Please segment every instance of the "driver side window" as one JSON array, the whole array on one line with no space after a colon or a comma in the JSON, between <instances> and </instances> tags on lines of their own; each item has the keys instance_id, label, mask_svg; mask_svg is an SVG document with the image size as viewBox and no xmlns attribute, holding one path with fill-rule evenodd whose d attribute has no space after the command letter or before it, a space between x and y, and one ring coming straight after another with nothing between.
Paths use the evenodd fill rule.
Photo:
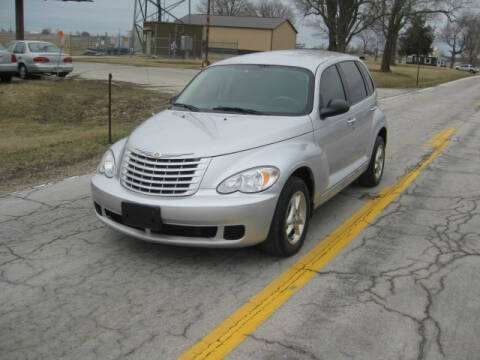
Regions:
<instances>
[{"instance_id":1,"label":"driver side window","mask_svg":"<svg viewBox=\"0 0 480 360\"><path fill-rule=\"evenodd\" d=\"M320 80L320 108L326 108L331 100L336 99L341 99L346 101L346 97L342 82L336 66L332 65L323 72Z\"/></svg>"}]
</instances>

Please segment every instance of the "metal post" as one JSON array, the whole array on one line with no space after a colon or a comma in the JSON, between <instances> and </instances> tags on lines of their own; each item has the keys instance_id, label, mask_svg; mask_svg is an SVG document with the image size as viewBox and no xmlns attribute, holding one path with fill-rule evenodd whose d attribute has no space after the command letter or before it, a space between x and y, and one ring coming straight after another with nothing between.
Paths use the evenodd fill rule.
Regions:
<instances>
[{"instance_id":1,"label":"metal post","mask_svg":"<svg viewBox=\"0 0 480 360\"><path fill-rule=\"evenodd\" d=\"M136 29L136 23L137 5L137 1L135 0L134 3L134 7L133 22L131 38L131 45L132 53L136 52L135 51L135 47Z\"/></svg>"},{"instance_id":2,"label":"metal post","mask_svg":"<svg viewBox=\"0 0 480 360\"><path fill-rule=\"evenodd\" d=\"M16 0L15 3L16 23L16 40L24 40L24 4L23 0Z\"/></svg>"},{"instance_id":3,"label":"metal post","mask_svg":"<svg viewBox=\"0 0 480 360\"><path fill-rule=\"evenodd\" d=\"M112 140L111 125L111 91L112 75L113 74L109 73L109 86L108 84L109 90L109 98L108 103L109 101L108 108L109 123L108 125L109 127L108 132L109 144L112 144Z\"/></svg>"},{"instance_id":4,"label":"metal post","mask_svg":"<svg viewBox=\"0 0 480 360\"><path fill-rule=\"evenodd\" d=\"M417 70L416 85L417 89L419 86L419 82L420 66L420 55L417 55Z\"/></svg>"},{"instance_id":5,"label":"metal post","mask_svg":"<svg viewBox=\"0 0 480 360\"><path fill-rule=\"evenodd\" d=\"M188 0L188 23L191 24L191 0Z\"/></svg>"},{"instance_id":6,"label":"metal post","mask_svg":"<svg viewBox=\"0 0 480 360\"><path fill-rule=\"evenodd\" d=\"M208 54L209 46L209 40L210 20L210 16L211 4L211 0L208 0L207 10L206 29L206 40L205 53L205 57L203 66L209 66Z\"/></svg>"}]
</instances>

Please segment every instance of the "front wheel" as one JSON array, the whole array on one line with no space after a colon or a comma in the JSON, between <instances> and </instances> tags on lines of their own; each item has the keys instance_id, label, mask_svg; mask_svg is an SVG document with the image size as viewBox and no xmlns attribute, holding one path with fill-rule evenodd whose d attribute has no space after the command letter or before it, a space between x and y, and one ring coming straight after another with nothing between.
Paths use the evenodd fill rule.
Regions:
<instances>
[{"instance_id":1,"label":"front wheel","mask_svg":"<svg viewBox=\"0 0 480 360\"><path fill-rule=\"evenodd\" d=\"M379 184L383 174L384 169L385 155L385 141L381 136L377 136L376 140L370 161L369 166L365 172L360 176L359 180L360 184L369 187L373 187Z\"/></svg>"},{"instance_id":2,"label":"front wheel","mask_svg":"<svg viewBox=\"0 0 480 360\"><path fill-rule=\"evenodd\" d=\"M298 252L303 245L308 227L310 216L311 207L310 196L308 189L304 181L297 177L293 176L286 183L280 195L273 219L271 225L268 237L262 244L263 249L274 256L285 257L291 256Z\"/></svg>"}]
</instances>

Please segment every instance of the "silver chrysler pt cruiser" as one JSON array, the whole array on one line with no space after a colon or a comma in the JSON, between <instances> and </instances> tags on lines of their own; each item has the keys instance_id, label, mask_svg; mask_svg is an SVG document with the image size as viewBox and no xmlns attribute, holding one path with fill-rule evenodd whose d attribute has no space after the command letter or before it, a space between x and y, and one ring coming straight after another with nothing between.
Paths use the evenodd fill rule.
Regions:
<instances>
[{"instance_id":1,"label":"silver chrysler pt cruiser","mask_svg":"<svg viewBox=\"0 0 480 360\"><path fill-rule=\"evenodd\" d=\"M168 244L209 247L242 247L261 243L265 250L277 256L294 255L303 245L312 211L355 180L366 186L377 186L383 174L387 133L386 118L377 105L375 85L365 65L356 57L331 52L290 50L251 54L220 61L200 72L178 96L174 96L168 109L150 118L133 131L130 136L115 143L105 154L90 183L97 217L113 229L143 240Z\"/></svg>"}]
</instances>

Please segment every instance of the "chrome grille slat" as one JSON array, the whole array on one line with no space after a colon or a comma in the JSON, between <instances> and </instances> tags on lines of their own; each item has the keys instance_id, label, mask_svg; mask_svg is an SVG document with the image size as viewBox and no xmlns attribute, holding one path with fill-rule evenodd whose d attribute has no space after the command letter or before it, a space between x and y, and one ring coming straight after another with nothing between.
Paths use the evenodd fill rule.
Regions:
<instances>
[{"instance_id":1,"label":"chrome grille slat","mask_svg":"<svg viewBox=\"0 0 480 360\"><path fill-rule=\"evenodd\" d=\"M191 171L206 169L206 164L202 164L202 166L198 166L191 168L175 168L161 167L161 165L156 165L154 166L142 164L140 163L132 162L131 159L127 159L128 164L132 166L140 168L146 170L160 172L167 172L165 173L174 172L193 172Z\"/></svg>"},{"instance_id":2,"label":"chrome grille slat","mask_svg":"<svg viewBox=\"0 0 480 360\"><path fill-rule=\"evenodd\" d=\"M126 150L122 162L120 177L121 182L123 186L130 190L141 193L162 196L184 196L191 195L197 191L204 173L210 161L210 158L174 157L170 156L166 157L157 157L149 156L130 150Z\"/></svg>"},{"instance_id":3,"label":"chrome grille slat","mask_svg":"<svg viewBox=\"0 0 480 360\"><path fill-rule=\"evenodd\" d=\"M140 177L129 172L130 173L126 173L122 174L122 178L124 179L128 177L132 178L139 181L146 182L150 182L153 184L194 184L199 183L200 179L188 181L165 181L154 179L155 180L150 179L145 176Z\"/></svg>"}]
</instances>

